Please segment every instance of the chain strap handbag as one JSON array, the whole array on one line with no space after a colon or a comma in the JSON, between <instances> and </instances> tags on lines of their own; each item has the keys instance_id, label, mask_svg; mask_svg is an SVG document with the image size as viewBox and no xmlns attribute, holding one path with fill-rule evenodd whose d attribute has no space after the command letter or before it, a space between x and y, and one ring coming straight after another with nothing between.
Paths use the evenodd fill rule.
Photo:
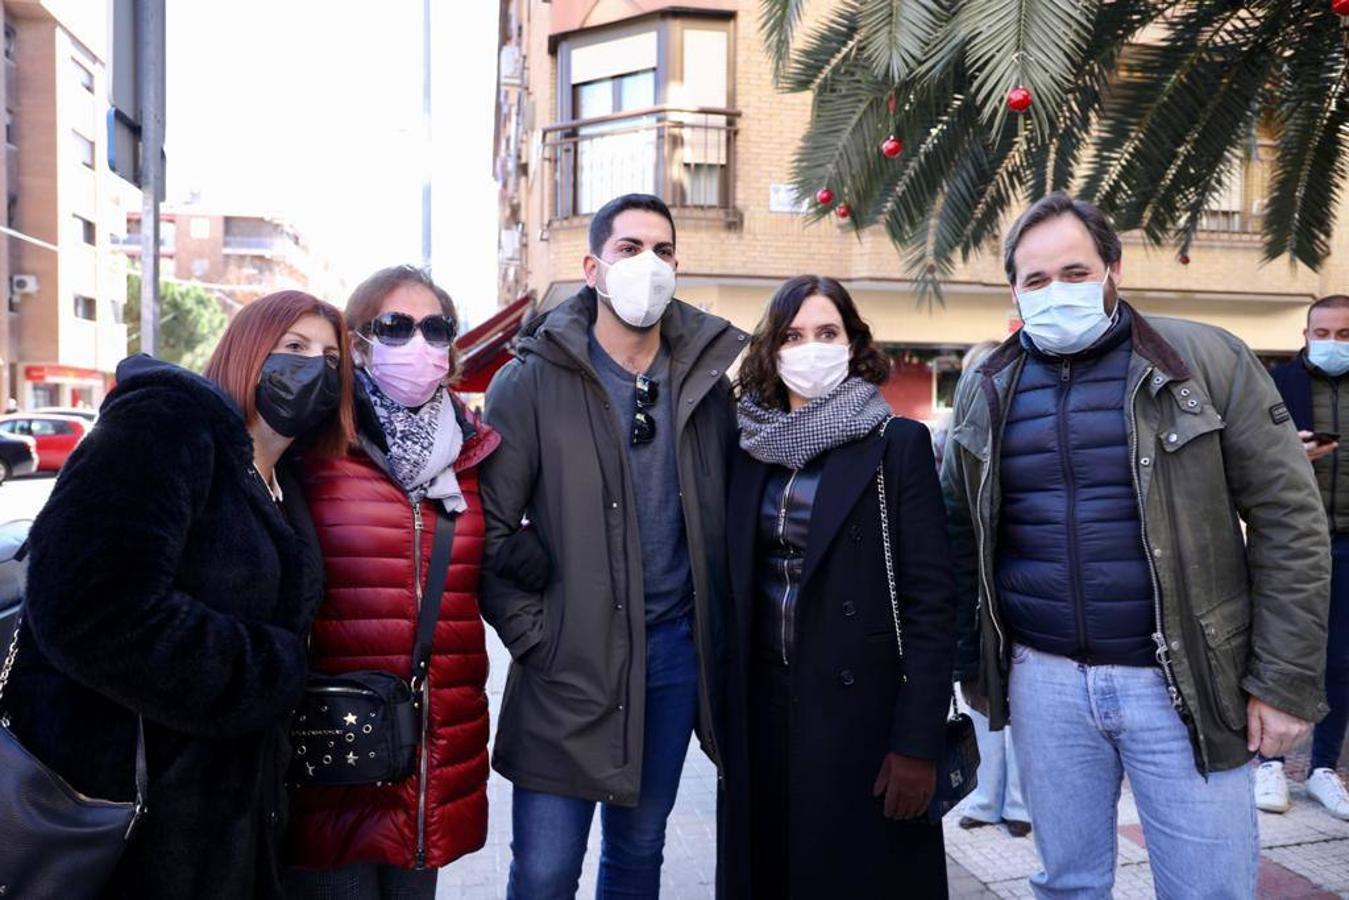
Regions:
<instances>
[{"instance_id":1,"label":"chain strap handbag","mask_svg":"<svg viewBox=\"0 0 1349 900\"><path fill-rule=\"evenodd\" d=\"M40 899L95 898L102 892L147 809L145 802L148 781L143 721L138 717L135 768L135 801L119 802L92 798L82 795L25 749L10 729L10 722L3 712L3 695L17 656L21 614L0 671L0 896Z\"/></svg>"},{"instance_id":2,"label":"chain strap handbag","mask_svg":"<svg viewBox=\"0 0 1349 900\"><path fill-rule=\"evenodd\" d=\"M414 772L428 696L426 676L429 668L433 639L448 571L455 528L455 518L437 513L432 554L419 610L410 680L386 671L362 671L334 675L310 674L302 700L291 721L292 756L286 780L295 785L330 785L390 784L402 781Z\"/></svg>"},{"instance_id":3,"label":"chain strap handbag","mask_svg":"<svg viewBox=\"0 0 1349 900\"><path fill-rule=\"evenodd\" d=\"M944 741L940 756L936 761L936 786L927 813L928 822L936 823L975 788L980 760L976 735L972 718L958 710L952 682L950 711L945 726ZM901 690L908 684L904 672L903 631L895 576L884 465L878 466L876 477L885 567L901 672Z\"/></svg>"}]
</instances>

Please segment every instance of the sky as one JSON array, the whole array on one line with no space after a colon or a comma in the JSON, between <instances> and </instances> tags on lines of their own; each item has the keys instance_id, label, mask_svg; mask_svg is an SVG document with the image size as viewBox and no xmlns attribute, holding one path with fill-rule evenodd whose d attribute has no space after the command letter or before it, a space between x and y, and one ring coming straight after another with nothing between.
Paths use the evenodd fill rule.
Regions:
<instances>
[{"instance_id":1,"label":"sky","mask_svg":"<svg viewBox=\"0 0 1349 900\"><path fill-rule=\"evenodd\" d=\"M329 257L350 288L379 267L421 260L421 188L428 157L433 170L433 275L455 298L467 323L480 321L496 307L497 200L491 167L497 44L496 0L432 0L432 142L426 143L422 111L421 0L236 0L227 3L167 0L166 99L167 196L171 203L197 191L203 202L222 211L281 216L294 224L314 250ZM341 306L346 297L327 297Z\"/></svg>"}]
</instances>

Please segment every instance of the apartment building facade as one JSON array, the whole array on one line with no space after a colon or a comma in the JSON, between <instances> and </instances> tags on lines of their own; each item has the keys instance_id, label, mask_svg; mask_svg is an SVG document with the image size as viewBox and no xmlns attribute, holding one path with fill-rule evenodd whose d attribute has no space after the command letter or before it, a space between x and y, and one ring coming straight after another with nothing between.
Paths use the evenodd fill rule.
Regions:
<instances>
[{"instance_id":1,"label":"apartment building facade","mask_svg":"<svg viewBox=\"0 0 1349 900\"><path fill-rule=\"evenodd\" d=\"M107 169L106 135L108 22L106 5L70 0L2 0L4 41L0 80L6 119L5 162L0 193L5 199L5 252L0 253L0 281L8 295L0 326L0 403L13 399L23 408L51 405L97 405L108 388L114 368L126 351L124 259L112 250L129 208L138 203L138 192Z\"/></svg>"},{"instance_id":2,"label":"apartment building facade","mask_svg":"<svg viewBox=\"0 0 1349 900\"><path fill-rule=\"evenodd\" d=\"M944 305L921 304L899 253L878 229L861 234L831 221L806 225L790 185L791 158L810 117L810 96L776 92L758 31L758 0L501 0L495 172L500 186L500 295L503 303L531 293L546 308L579 288L589 215L608 197L634 190L658 193L672 206L678 226L681 298L751 329L776 286L790 276L811 271L838 277L846 284L897 365L886 394L898 411L929 420L950 402L960 353L975 342L1005 336L1019 324L996 246L960 266L946 287ZM1267 148L1260 144L1217 203L1184 264L1170 248L1150 248L1139 236L1125 235L1124 295L1142 311L1206 321L1230 329L1268 359L1285 358L1300 346L1306 303L1349 285L1349 229L1338 229L1334 254L1319 274L1281 261L1261 265L1260 203L1269 169ZM806 4L806 25L828 5L823 0Z\"/></svg>"},{"instance_id":3,"label":"apartment building facade","mask_svg":"<svg viewBox=\"0 0 1349 900\"><path fill-rule=\"evenodd\" d=\"M193 200L164 206L161 210L160 259L162 277L170 280L199 283L226 298L228 312L272 292L285 289L307 290L323 297L345 297L345 286L325 257L314 252L298 230L282 218L243 210L227 210L207 202ZM128 214L124 234L116 247L130 259L139 261L141 253L141 215L139 209Z\"/></svg>"}]
</instances>

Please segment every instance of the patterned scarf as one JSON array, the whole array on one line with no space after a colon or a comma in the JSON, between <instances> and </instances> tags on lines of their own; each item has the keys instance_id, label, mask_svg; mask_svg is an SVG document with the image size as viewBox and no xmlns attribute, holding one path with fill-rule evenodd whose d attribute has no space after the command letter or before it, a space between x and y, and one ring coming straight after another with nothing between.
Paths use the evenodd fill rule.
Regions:
<instances>
[{"instance_id":1,"label":"patterned scarf","mask_svg":"<svg viewBox=\"0 0 1349 900\"><path fill-rule=\"evenodd\" d=\"M389 449L386 455L365 441L363 446L416 503L426 498L440 500L449 513L463 512L467 507L453 468L462 448L463 433L447 388L439 388L430 400L414 412L386 396L367 372L358 371L357 375L371 402L381 426Z\"/></svg>"},{"instance_id":2,"label":"patterned scarf","mask_svg":"<svg viewBox=\"0 0 1349 900\"><path fill-rule=\"evenodd\" d=\"M738 408L741 448L761 462L799 469L823 452L865 436L891 416L891 409L875 385L854 376L847 379L831 393L816 399L793 412L763 406L754 398L747 396L741 398Z\"/></svg>"}]
</instances>

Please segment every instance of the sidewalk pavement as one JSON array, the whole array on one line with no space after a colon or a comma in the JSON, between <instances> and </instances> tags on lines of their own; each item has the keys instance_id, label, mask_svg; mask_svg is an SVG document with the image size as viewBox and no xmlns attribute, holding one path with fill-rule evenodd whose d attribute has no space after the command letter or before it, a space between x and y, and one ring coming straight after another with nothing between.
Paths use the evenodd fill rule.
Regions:
<instances>
[{"instance_id":1,"label":"sidewalk pavement","mask_svg":"<svg viewBox=\"0 0 1349 900\"><path fill-rule=\"evenodd\" d=\"M1349 823L1334 819L1307 796L1300 782L1306 767L1306 752L1290 756L1287 767L1292 781L1293 810L1281 816L1260 814L1261 859L1259 897L1285 899L1349 897ZM690 748L675 809L669 821L661 897L688 900L713 898L715 889L716 772L694 743ZM1013 839L1001 826L964 831L958 827L959 809L945 819L949 880L952 898L1031 897L1028 878L1040 869L1033 838ZM510 858L510 784L493 772L489 786L490 821L486 848L449 866L440 873L438 900L493 900L504 897ZM1119 858L1114 896L1121 898L1149 898L1154 895L1144 839L1131 793L1126 784L1119 811ZM489 651L492 666L488 689L495 727L509 656L489 630ZM594 897L599 847L599 815L595 817L578 897Z\"/></svg>"}]
</instances>

